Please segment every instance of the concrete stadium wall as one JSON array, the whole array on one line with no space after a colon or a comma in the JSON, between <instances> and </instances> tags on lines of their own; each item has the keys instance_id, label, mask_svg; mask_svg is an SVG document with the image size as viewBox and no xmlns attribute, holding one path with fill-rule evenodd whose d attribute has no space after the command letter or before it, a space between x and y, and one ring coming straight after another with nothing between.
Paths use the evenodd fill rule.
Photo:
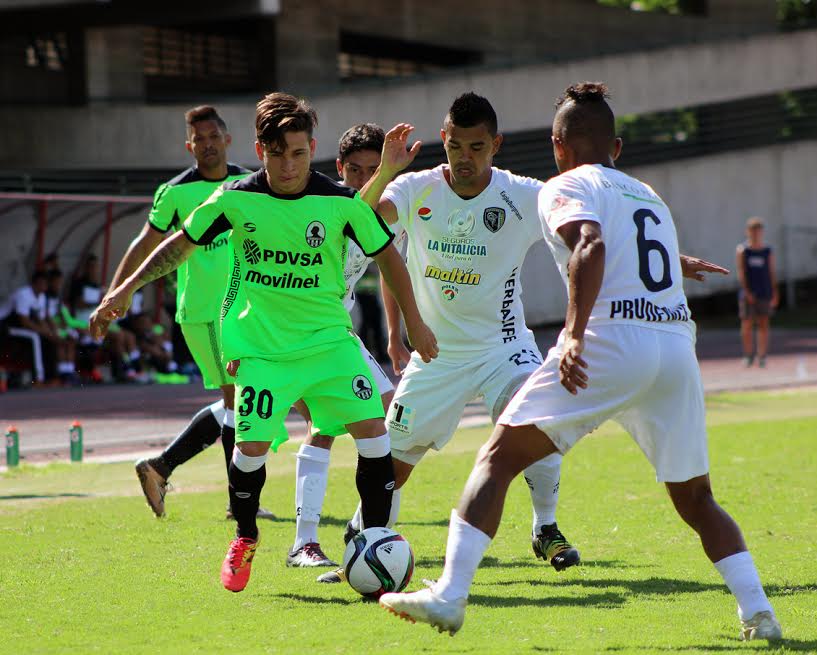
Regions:
<instances>
[{"instance_id":1,"label":"concrete stadium wall","mask_svg":"<svg viewBox=\"0 0 817 655\"><path fill-rule=\"evenodd\" d=\"M817 85L817 30L757 36L750 38L559 63L459 73L410 81L354 86L344 92L312 97L320 117L317 158L333 158L338 136L352 124L371 120L387 127L408 119L417 126L416 137L429 142L439 141L439 127L453 96L471 88L489 97L497 109L502 130L511 131L541 127L551 122L553 101L568 84L578 80L602 79L612 87L614 109L620 114L639 113L728 100ZM0 108L2 123L15 127L0 131L0 168L165 168L187 166L182 115L188 106L127 104L94 104L85 108ZM232 160L253 165L254 102L216 103L230 126L234 139Z\"/></svg>"},{"instance_id":2,"label":"concrete stadium wall","mask_svg":"<svg viewBox=\"0 0 817 655\"><path fill-rule=\"evenodd\" d=\"M817 276L817 186L813 181L813 165L817 158L817 140L635 168L625 171L652 185L672 209L682 251L705 258L734 270L735 245L743 239L745 220L758 214L767 220L767 237L778 256L779 277L783 279L787 266L796 278ZM530 250L523 269L522 286L528 324L534 325L561 320L564 314L566 294L549 251L542 241ZM0 299L25 281L28 262L32 261L37 215L34 206L19 206L12 212L0 202L0 261L4 262L0 284ZM66 234L65 226L82 217L81 227L72 232L60 248L61 263L68 277L82 255L89 250L101 256L104 209L101 205L74 206L70 213L55 205L46 240L46 252L55 247L57 239ZM146 219L147 206L132 205L119 208L111 243L111 261L107 276L108 280L121 256ZM690 297L737 289L737 279L733 273L730 277L713 276L704 284L688 282L686 288ZM787 253L783 239L784 226L798 227L810 226L812 231L801 235Z\"/></svg>"}]
</instances>

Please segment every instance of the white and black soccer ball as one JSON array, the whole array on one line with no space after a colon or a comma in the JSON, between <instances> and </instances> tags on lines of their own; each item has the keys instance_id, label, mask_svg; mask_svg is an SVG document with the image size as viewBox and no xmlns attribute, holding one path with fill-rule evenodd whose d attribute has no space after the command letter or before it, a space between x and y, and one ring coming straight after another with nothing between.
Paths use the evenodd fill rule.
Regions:
<instances>
[{"instance_id":1,"label":"white and black soccer ball","mask_svg":"<svg viewBox=\"0 0 817 655\"><path fill-rule=\"evenodd\" d=\"M408 584L412 576L414 568L414 556L408 541L401 535L391 529L380 527L366 529L357 534L347 545L343 559L343 565L346 577L352 588L365 597L376 599L385 593L402 591Z\"/></svg>"}]
</instances>

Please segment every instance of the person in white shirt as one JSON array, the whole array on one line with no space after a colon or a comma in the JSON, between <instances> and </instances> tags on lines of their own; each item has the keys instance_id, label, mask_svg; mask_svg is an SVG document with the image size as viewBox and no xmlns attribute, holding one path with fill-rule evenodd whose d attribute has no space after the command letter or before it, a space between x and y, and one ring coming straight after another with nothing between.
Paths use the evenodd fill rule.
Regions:
<instances>
[{"instance_id":1,"label":"person in white shirt","mask_svg":"<svg viewBox=\"0 0 817 655\"><path fill-rule=\"evenodd\" d=\"M32 276L30 284L19 288L0 306L0 334L4 333L10 338L22 339L31 343L34 379L38 384L54 378L54 362L55 358L54 345L58 337L47 321L47 303L46 305L47 276L45 272L37 271Z\"/></svg>"},{"instance_id":2,"label":"person in white shirt","mask_svg":"<svg viewBox=\"0 0 817 655\"><path fill-rule=\"evenodd\" d=\"M543 359L530 330L525 325L520 274L524 258L531 245L542 238L537 217L537 198L543 182L494 167L492 162L502 143L495 112L488 99L471 92L456 97L449 109L440 133L448 162L433 169L396 176L415 158L421 143L405 149L412 126L400 123L387 134L381 164L361 195L388 223L399 225L407 234L407 264L419 307L438 339L440 356L429 364L405 349L399 338L399 326L388 306L390 342L389 349L397 369L408 359L387 416L396 480L391 519L395 519L401 489L417 464L430 449L439 450L452 438L467 403L481 396L494 422L510 399ZM560 479L561 454L553 453L526 467L525 475L533 506L532 547L535 554L560 571L579 562L579 553L562 534L555 521ZM346 539L362 527L358 511L347 529Z\"/></svg>"},{"instance_id":3,"label":"person in white shirt","mask_svg":"<svg viewBox=\"0 0 817 655\"><path fill-rule=\"evenodd\" d=\"M695 349L695 330L682 286L682 276L701 278L703 271L729 272L710 263L681 257L671 212L650 186L614 169L623 142L615 136L614 114L607 103L606 85L587 82L569 87L560 101L553 125L553 149L560 175L547 182L538 201L543 231L569 292L565 328L544 362L516 394L498 420L493 435L480 452L457 510L452 512L443 574L433 587L413 594L385 594L379 603L403 617L426 622L454 634L462 625L470 585L485 551L498 528L508 485L528 464L554 452L565 453L582 438L610 418L617 421L631 434L654 468L680 516L698 533L704 550L737 600L742 638L777 640L783 636L737 524L714 499L709 479L703 390Z\"/></svg>"}]
</instances>

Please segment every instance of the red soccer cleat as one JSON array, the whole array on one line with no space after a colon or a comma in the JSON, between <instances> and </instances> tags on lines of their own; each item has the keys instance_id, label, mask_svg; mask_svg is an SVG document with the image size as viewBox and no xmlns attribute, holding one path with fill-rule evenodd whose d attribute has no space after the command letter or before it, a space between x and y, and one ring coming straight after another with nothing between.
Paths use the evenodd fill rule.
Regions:
<instances>
[{"instance_id":1,"label":"red soccer cleat","mask_svg":"<svg viewBox=\"0 0 817 655\"><path fill-rule=\"evenodd\" d=\"M250 577L252 561L259 541L241 537L232 540L221 569L221 581L226 589L235 592L241 592L247 585Z\"/></svg>"}]
</instances>

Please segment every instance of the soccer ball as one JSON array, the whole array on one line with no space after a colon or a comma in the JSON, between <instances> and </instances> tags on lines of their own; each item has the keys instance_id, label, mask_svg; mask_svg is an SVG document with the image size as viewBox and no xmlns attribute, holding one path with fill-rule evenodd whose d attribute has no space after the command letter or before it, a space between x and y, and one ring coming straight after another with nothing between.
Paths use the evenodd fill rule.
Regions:
<instances>
[{"instance_id":1,"label":"soccer ball","mask_svg":"<svg viewBox=\"0 0 817 655\"><path fill-rule=\"evenodd\" d=\"M403 536L387 528L376 527L366 529L357 534L347 545L343 559L343 566L347 580L353 589L365 597L375 599L388 592L399 592L407 586L412 576L414 568L414 556L410 546Z\"/></svg>"}]
</instances>

